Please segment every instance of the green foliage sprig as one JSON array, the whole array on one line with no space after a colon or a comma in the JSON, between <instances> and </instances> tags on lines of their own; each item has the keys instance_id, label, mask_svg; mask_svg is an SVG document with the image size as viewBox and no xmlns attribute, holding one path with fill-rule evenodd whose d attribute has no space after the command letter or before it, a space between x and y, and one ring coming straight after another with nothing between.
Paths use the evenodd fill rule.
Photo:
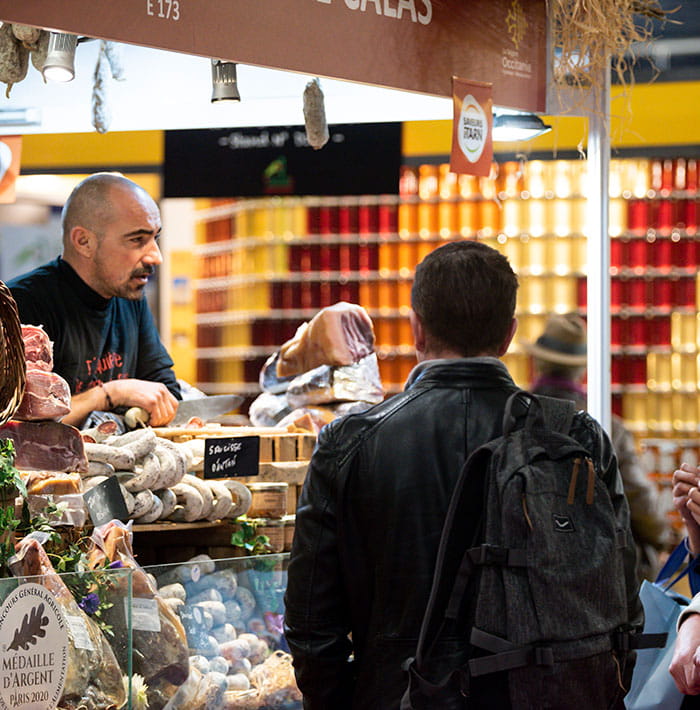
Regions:
<instances>
[{"instance_id":1,"label":"green foliage sprig","mask_svg":"<svg viewBox=\"0 0 700 710\"><path fill-rule=\"evenodd\" d=\"M85 550L88 546L89 538L81 537L77 542L60 545L58 548L52 547L51 552L47 547L47 552L56 572L62 575L62 580L80 607L87 615L91 617L105 634L113 635L113 628L104 620L104 613L114 605L108 601L111 584L110 574L104 574L104 568L91 569L88 560Z\"/></svg>"},{"instance_id":2,"label":"green foliage sprig","mask_svg":"<svg viewBox=\"0 0 700 710\"><path fill-rule=\"evenodd\" d=\"M239 528L232 534L231 543L234 546L243 548L251 555L259 555L271 552L269 536L263 535L257 535L257 526L254 521L240 517L235 520Z\"/></svg>"},{"instance_id":3,"label":"green foliage sprig","mask_svg":"<svg viewBox=\"0 0 700 710\"><path fill-rule=\"evenodd\" d=\"M0 488L7 486L14 486L25 499L27 495L27 490L18 470L14 465L15 457L15 450L13 441L10 439L0 439Z\"/></svg>"}]
</instances>

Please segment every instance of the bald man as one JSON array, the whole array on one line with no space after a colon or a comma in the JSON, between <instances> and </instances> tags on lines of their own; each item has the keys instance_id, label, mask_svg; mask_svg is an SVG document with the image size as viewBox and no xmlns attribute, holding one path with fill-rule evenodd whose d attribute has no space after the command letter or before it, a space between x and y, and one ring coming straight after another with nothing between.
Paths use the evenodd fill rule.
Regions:
<instances>
[{"instance_id":1,"label":"bald man","mask_svg":"<svg viewBox=\"0 0 700 710\"><path fill-rule=\"evenodd\" d=\"M109 173L97 173L77 184L62 210L63 254L56 259L7 283L18 306L21 323L43 325L54 345L54 370L69 383L72 395L71 412L62 419L64 423L81 426L91 411L121 411L137 405L148 411L153 426L166 425L174 416L180 394L171 359L161 341L144 295L144 289L162 259L157 240L162 229L158 206L141 187L120 175Z\"/></svg>"}]
</instances>

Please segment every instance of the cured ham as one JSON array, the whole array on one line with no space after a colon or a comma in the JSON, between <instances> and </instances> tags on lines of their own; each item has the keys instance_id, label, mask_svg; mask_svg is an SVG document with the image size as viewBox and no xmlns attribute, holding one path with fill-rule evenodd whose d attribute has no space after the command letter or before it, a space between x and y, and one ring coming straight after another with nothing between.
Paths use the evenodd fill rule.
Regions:
<instances>
[{"instance_id":1,"label":"cured ham","mask_svg":"<svg viewBox=\"0 0 700 710\"><path fill-rule=\"evenodd\" d=\"M71 396L69 386L65 379L56 373L28 366L26 374L26 382L24 395L21 403L14 415L15 419L24 421L47 420L58 420L70 412L70 406Z\"/></svg>"},{"instance_id":2,"label":"cured ham","mask_svg":"<svg viewBox=\"0 0 700 710\"><path fill-rule=\"evenodd\" d=\"M282 377L303 373L322 365L335 366L344 366L354 364L373 352L375 340L372 321L364 308L358 305L345 302L339 302L321 310L307 323L301 325L292 339L282 345L277 363L277 376Z\"/></svg>"},{"instance_id":3,"label":"cured ham","mask_svg":"<svg viewBox=\"0 0 700 710\"><path fill-rule=\"evenodd\" d=\"M28 325L21 325L22 337L24 342L25 356L28 368L34 368L46 371L53 371L53 344L48 335L42 326Z\"/></svg>"},{"instance_id":4,"label":"cured ham","mask_svg":"<svg viewBox=\"0 0 700 710\"><path fill-rule=\"evenodd\" d=\"M0 427L0 438L12 439L15 450L15 465L18 469L42 471L46 470L84 473L88 473L88 462L86 457L82 438L77 428L52 421L26 422L12 420Z\"/></svg>"},{"instance_id":5,"label":"cured ham","mask_svg":"<svg viewBox=\"0 0 700 710\"><path fill-rule=\"evenodd\" d=\"M128 653L126 633L128 627L124 618L124 600L131 595L141 610L151 604L153 608L153 614L148 629L141 625L136 617L132 616L133 672L143 676L147 684L154 692L149 694L149 710L159 710L186 680L189 673L189 656L185 631L179 618L158 593L150 578L136 562L133 552L130 529L116 519L94 530L93 539L96 545L89 555L91 567L101 567L107 562L121 562L122 566L133 570L130 590L127 578L112 585L109 600L114 604L105 613L105 620L115 628L115 647Z\"/></svg>"},{"instance_id":6,"label":"cured ham","mask_svg":"<svg viewBox=\"0 0 700 710\"><path fill-rule=\"evenodd\" d=\"M115 710L124 704L126 695L122 681L122 673L112 650L97 624L81 609L59 575L55 571L45 551L38 540L28 537L18 543L16 556L11 563L12 573L18 577L32 577L31 581L41 584L51 592L68 622L66 626L69 639L69 655L63 693L56 710Z\"/></svg>"}]
</instances>

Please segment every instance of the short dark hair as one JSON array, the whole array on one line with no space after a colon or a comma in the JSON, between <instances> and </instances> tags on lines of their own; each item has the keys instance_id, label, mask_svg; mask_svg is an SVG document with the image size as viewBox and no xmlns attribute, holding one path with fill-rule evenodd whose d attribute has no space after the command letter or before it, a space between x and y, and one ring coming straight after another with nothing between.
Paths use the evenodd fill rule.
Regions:
<instances>
[{"instance_id":1,"label":"short dark hair","mask_svg":"<svg viewBox=\"0 0 700 710\"><path fill-rule=\"evenodd\" d=\"M518 281L506 257L496 250L480 242L465 240L446 244L428 254L416 268L411 295L411 306L423 325L430 348L437 351L449 348L467 357L496 352L507 338L515 312Z\"/></svg>"}]
</instances>

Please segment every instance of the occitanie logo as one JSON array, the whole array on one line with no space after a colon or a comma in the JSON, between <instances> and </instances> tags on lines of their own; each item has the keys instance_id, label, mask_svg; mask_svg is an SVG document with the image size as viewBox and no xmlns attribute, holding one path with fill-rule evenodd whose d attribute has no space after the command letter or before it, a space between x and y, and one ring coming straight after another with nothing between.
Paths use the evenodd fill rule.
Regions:
<instances>
[{"instance_id":1,"label":"occitanie logo","mask_svg":"<svg viewBox=\"0 0 700 710\"><path fill-rule=\"evenodd\" d=\"M527 30L528 24L522 7L519 0L512 0L511 6L506 16L506 23L508 34L516 49L519 49L519 46L523 39Z\"/></svg>"}]
</instances>

